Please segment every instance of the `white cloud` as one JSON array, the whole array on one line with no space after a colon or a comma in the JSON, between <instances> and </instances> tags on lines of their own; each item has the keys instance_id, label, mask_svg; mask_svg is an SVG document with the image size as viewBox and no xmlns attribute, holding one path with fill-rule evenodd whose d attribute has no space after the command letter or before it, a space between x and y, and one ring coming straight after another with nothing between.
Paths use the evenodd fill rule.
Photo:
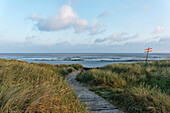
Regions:
<instances>
[{"instance_id":1,"label":"white cloud","mask_svg":"<svg viewBox=\"0 0 170 113\"><path fill-rule=\"evenodd\" d=\"M106 30L102 28L104 25L105 24L101 22L96 19L94 20L93 21L92 25L89 29L90 36L91 35L96 35L97 34L102 33Z\"/></svg>"},{"instance_id":2,"label":"white cloud","mask_svg":"<svg viewBox=\"0 0 170 113\"><path fill-rule=\"evenodd\" d=\"M77 20L74 24L73 26L75 30L76 33L79 33L85 31L88 27L88 21L86 20Z\"/></svg>"},{"instance_id":3,"label":"white cloud","mask_svg":"<svg viewBox=\"0 0 170 113\"><path fill-rule=\"evenodd\" d=\"M152 33L157 34L155 33L159 33L166 30L165 29L164 27L163 27L158 26Z\"/></svg>"},{"instance_id":4,"label":"white cloud","mask_svg":"<svg viewBox=\"0 0 170 113\"><path fill-rule=\"evenodd\" d=\"M60 13L59 17L56 16L57 20L58 18L63 20L66 22L67 22L71 20L77 18L75 17L79 17L77 15L73 10L71 6L66 5L64 6L60 9Z\"/></svg>"},{"instance_id":5,"label":"white cloud","mask_svg":"<svg viewBox=\"0 0 170 113\"><path fill-rule=\"evenodd\" d=\"M94 19L91 26L89 28L89 22L87 20L83 19L82 19L73 11L72 7L68 5L64 5L60 10L59 14L56 15L51 17L47 17L45 18L40 15L36 15L34 14L29 16L29 20L30 19L36 22L35 27L39 29L37 30L44 31L56 31L63 30L67 29L72 28L75 30L75 33L80 33L85 31L89 31L90 36L91 35L95 35L101 33L102 33L106 30L102 27L104 27L104 23L99 21L100 20ZM110 12L104 12L100 14L99 13L99 17L106 16L110 14Z\"/></svg>"},{"instance_id":6,"label":"white cloud","mask_svg":"<svg viewBox=\"0 0 170 113\"><path fill-rule=\"evenodd\" d=\"M60 10L60 13L52 17L44 18L39 15L33 15L29 16L29 20L30 19L37 22L35 25L40 31L55 31L67 29L71 27L75 28L75 32L81 32L85 29L83 28L89 25L88 24L87 20L83 20L79 19L79 16L73 11L72 7L68 5L64 5Z\"/></svg>"}]
</instances>

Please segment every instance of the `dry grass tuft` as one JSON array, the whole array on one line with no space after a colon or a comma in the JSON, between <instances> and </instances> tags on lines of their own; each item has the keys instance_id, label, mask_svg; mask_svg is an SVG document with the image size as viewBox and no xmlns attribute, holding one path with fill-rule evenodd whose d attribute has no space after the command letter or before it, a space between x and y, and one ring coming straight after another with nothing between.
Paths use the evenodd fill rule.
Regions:
<instances>
[{"instance_id":1,"label":"dry grass tuft","mask_svg":"<svg viewBox=\"0 0 170 113\"><path fill-rule=\"evenodd\" d=\"M48 112L55 113L68 113L83 112L87 112L85 109L84 105L80 104L80 102L76 96L74 92L68 84L67 84L62 75L66 69L67 73L71 72L69 68L75 69L71 65L69 66L55 66L46 64L42 64L22 62L17 60L6 60L0 59L0 112L6 112L4 113L10 112L19 113L23 112L32 113L38 112L36 113L43 113Z\"/></svg>"}]
</instances>

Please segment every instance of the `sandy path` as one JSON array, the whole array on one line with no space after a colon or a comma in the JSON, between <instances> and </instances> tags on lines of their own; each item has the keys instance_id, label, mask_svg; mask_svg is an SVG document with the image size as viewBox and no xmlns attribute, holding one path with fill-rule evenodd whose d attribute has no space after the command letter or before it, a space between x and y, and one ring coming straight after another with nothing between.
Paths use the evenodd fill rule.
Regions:
<instances>
[{"instance_id":1,"label":"sandy path","mask_svg":"<svg viewBox=\"0 0 170 113\"><path fill-rule=\"evenodd\" d=\"M91 110L90 111L90 112L95 113L124 113L120 111L116 108L116 107L112 105L107 101L101 97L91 91L86 87L85 87L80 84L79 83L79 82L75 80L76 75L80 72L78 71L76 72L72 72L74 73L69 74L67 81L75 91L77 95L82 103L87 103L87 109Z\"/></svg>"}]
</instances>

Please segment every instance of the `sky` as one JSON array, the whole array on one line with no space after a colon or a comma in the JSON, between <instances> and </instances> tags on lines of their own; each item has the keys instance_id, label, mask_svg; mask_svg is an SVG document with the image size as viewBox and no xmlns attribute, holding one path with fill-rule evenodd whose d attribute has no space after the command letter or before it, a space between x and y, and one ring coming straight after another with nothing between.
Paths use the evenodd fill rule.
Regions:
<instances>
[{"instance_id":1,"label":"sky","mask_svg":"<svg viewBox=\"0 0 170 113\"><path fill-rule=\"evenodd\" d=\"M0 0L0 53L143 53L145 48L152 47L153 49L153 53L170 53L170 0Z\"/></svg>"}]
</instances>

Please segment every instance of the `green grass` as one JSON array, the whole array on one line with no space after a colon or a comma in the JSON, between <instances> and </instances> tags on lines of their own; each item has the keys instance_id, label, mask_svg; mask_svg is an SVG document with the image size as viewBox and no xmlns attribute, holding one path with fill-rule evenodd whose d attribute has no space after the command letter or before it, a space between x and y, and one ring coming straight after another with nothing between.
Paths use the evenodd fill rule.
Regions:
<instances>
[{"instance_id":1,"label":"green grass","mask_svg":"<svg viewBox=\"0 0 170 113\"><path fill-rule=\"evenodd\" d=\"M65 77L70 73L73 71L80 70L84 69L83 68L83 66L79 64L70 64L68 65L64 64L58 65L54 65L42 63L38 63L32 62L34 63L30 63L41 67L47 68L45 69L51 70L58 74L59 74L64 77ZM26 61L21 61L24 62Z\"/></svg>"},{"instance_id":2,"label":"green grass","mask_svg":"<svg viewBox=\"0 0 170 113\"><path fill-rule=\"evenodd\" d=\"M127 112L132 113L140 112L157 113L163 113L170 112L170 60L165 60L161 61L157 61L149 63L143 63L121 64L114 64L108 65L99 69L93 69L88 71L84 71L77 76L76 79L82 83L86 83L85 84L90 86L92 91L96 92L98 94L106 99L121 109L122 109Z\"/></svg>"},{"instance_id":3,"label":"green grass","mask_svg":"<svg viewBox=\"0 0 170 113\"><path fill-rule=\"evenodd\" d=\"M40 63L42 64L33 63L29 64L29 63L23 61L13 60L8 60L0 59L0 112L5 113L10 112L19 113L23 112L36 113L53 113L57 112L62 113L88 112L76 96L74 92L71 88L66 82L64 78L67 74L75 70L82 68L82 66L77 64L71 65L52 65L46 64Z\"/></svg>"}]
</instances>

